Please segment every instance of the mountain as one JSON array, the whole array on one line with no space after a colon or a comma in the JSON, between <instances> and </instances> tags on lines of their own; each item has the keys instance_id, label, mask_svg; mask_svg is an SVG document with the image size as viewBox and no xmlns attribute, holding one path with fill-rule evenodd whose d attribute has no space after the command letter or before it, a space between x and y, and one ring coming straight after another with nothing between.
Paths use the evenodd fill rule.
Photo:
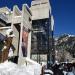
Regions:
<instances>
[{"instance_id":1,"label":"mountain","mask_svg":"<svg viewBox=\"0 0 75 75\"><path fill-rule=\"evenodd\" d=\"M75 35L64 34L55 39L55 52L56 60L61 61L59 62L68 61L72 61L75 57ZM56 51L57 51L57 52L56 53Z\"/></svg>"}]
</instances>

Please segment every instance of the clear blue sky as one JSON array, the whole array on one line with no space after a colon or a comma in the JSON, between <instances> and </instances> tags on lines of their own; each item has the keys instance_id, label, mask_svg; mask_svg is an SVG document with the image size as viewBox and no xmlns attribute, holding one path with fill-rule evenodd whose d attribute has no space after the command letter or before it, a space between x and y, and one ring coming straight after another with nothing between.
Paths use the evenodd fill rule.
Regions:
<instances>
[{"instance_id":1,"label":"clear blue sky","mask_svg":"<svg viewBox=\"0 0 75 75\"><path fill-rule=\"evenodd\" d=\"M52 11L53 16L54 14L55 23L55 27L54 32L55 30L55 35L63 34L64 33L75 34L75 0L49 0L51 1ZM22 4L27 3L30 5L31 1L32 0L0 0L0 7L6 6L12 9L13 5L18 5L21 10L21 8Z\"/></svg>"},{"instance_id":2,"label":"clear blue sky","mask_svg":"<svg viewBox=\"0 0 75 75\"><path fill-rule=\"evenodd\" d=\"M64 34L62 33L74 34L75 36L75 0L51 0L52 10L54 16L55 22L55 34Z\"/></svg>"}]
</instances>

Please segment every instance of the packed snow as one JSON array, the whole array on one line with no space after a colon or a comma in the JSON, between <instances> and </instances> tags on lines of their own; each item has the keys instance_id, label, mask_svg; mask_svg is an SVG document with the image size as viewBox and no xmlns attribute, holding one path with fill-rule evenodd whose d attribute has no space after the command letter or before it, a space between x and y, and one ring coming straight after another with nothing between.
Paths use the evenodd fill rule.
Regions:
<instances>
[{"instance_id":1,"label":"packed snow","mask_svg":"<svg viewBox=\"0 0 75 75\"><path fill-rule=\"evenodd\" d=\"M26 65L24 64L20 66L16 64L9 61L5 61L5 62L0 64L0 75L40 75L41 71L41 68L39 64L34 64Z\"/></svg>"}]
</instances>

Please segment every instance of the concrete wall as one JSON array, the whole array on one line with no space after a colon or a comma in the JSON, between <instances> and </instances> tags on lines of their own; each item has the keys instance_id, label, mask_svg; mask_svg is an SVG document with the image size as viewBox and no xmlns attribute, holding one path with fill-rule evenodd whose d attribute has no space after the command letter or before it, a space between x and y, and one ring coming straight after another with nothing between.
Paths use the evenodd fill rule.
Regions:
<instances>
[{"instance_id":1,"label":"concrete wall","mask_svg":"<svg viewBox=\"0 0 75 75\"><path fill-rule=\"evenodd\" d=\"M49 18L49 12L51 12L51 7L49 1L50 0L34 0L36 1L32 1L31 6L31 8L30 8L32 12L32 16L33 14L32 19L33 20L40 19Z\"/></svg>"}]
</instances>

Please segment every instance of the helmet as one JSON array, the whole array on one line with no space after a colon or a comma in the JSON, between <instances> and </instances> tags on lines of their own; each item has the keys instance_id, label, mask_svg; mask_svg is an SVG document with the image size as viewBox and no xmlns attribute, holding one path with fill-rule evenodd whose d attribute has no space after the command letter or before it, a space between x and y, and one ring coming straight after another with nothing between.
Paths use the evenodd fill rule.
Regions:
<instances>
[{"instance_id":1,"label":"helmet","mask_svg":"<svg viewBox=\"0 0 75 75\"><path fill-rule=\"evenodd\" d=\"M13 30L12 29L8 29L6 32L6 36L9 37L14 37L16 35L13 34Z\"/></svg>"}]
</instances>

